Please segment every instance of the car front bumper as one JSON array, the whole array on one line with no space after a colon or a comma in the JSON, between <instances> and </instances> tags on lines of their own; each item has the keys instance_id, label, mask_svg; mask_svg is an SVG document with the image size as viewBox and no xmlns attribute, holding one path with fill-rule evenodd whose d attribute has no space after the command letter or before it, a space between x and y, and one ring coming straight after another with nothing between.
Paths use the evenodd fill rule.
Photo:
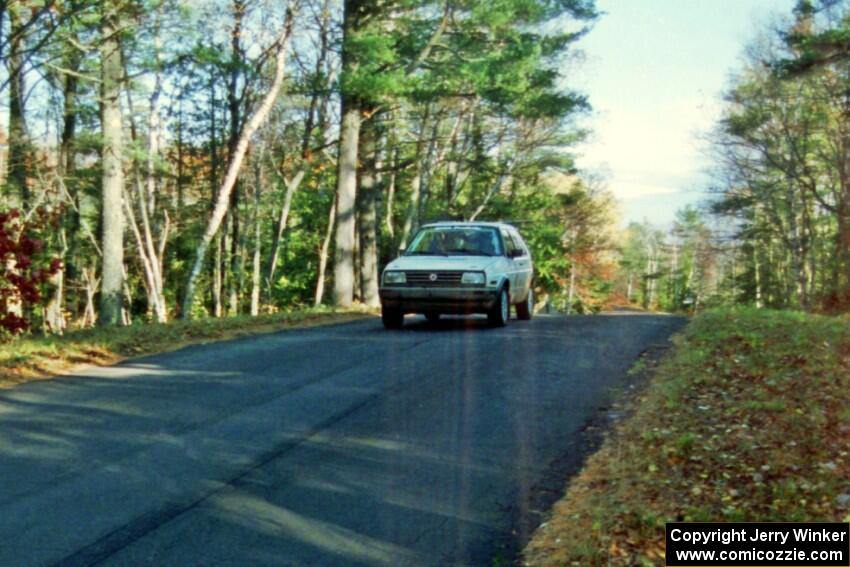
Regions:
<instances>
[{"instance_id":1,"label":"car front bumper","mask_svg":"<svg viewBox=\"0 0 850 567\"><path fill-rule=\"evenodd\" d=\"M499 290L480 287L470 288L431 288L409 287L385 287L380 289L380 296L383 308L400 309L406 313L434 312L449 313L480 313L489 311L497 299Z\"/></svg>"}]
</instances>

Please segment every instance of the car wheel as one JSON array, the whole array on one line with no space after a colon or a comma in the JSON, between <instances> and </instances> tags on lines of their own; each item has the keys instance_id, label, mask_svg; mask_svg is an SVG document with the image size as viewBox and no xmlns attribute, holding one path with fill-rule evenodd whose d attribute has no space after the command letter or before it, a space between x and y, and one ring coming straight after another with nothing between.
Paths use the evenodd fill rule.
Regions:
<instances>
[{"instance_id":1,"label":"car wheel","mask_svg":"<svg viewBox=\"0 0 850 567\"><path fill-rule=\"evenodd\" d=\"M427 320L430 324L435 324L439 322L441 315L440 313L434 312L427 312L424 314Z\"/></svg>"},{"instance_id":2,"label":"car wheel","mask_svg":"<svg viewBox=\"0 0 850 567\"><path fill-rule=\"evenodd\" d=\"M403 327L404 319L404 314L400 309L387 308L383 308L381 317L383 325L387 329L399 329Z\"/></svg>"},{"instance_id":3,"label":"car wheel","mask_svg":"<svg viewBox=\"0 0 850 567\"><path fill-rule=\"evenodd\" d=\"M517 318L521 320L529 320L532 318L533 314L534 301L533 296L533 291L529 289L526 300L520 303L516 304Z\"/></svg>"},{"instance_id":4,"label":"car wheel","mask_svg":"<svg viewBox=\"0 0 850 567\"><path fill-rule=\"evenodd\" d=\"M488 314L488 321L491 326L496 327L501 327L506 325L509 315L509 308L510 306L507 288L502 288L493 306Z\"/></svg>"}]
</instances>

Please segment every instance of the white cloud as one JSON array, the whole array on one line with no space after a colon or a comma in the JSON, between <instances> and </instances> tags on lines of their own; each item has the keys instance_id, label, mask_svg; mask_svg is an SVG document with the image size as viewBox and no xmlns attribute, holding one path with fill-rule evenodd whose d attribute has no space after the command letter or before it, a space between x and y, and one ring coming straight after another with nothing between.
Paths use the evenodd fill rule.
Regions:
<instances>
[{"instance_id":1,"label":"white cloud","mask_svg":"<svg viewBox=\"0 0 850 567\"><path fill-rule=\"evenodd\" d=\"M579 167L609 172L609 188L620 200L627 201L649 196L677 193L693 189L705 160L701 152L700 134L709 130L719 111L719 106L700 95L683 97L668 102L654 101L636 105L626 101L608 101L593 122L595 133L591 140L579 149ZM623 93L624 99L630 95Z\"/></svg>"},{"instance_id":2,"label":"white cloud","mask_svg":"<svg viewBox=\"0 0 850 567\"><path fill-rule=\"evenodd\" d=\"M696 99L683 99L667 105L655 104L637 108L627 105L602 108L593 123L595 134L589 143L578 150L582 155L582 161L590 165L606 163L615 174L643 178L647 173L656 178L690 176L702 160L699 150L700 142L697 136L708 129L713 121L716 110Z\"/></svg>"},{"instance_id":3,"label":"white cloud","mask_svg":"<svg viewBox=\"0 0 850 567\"><path fill-rule=\"evenodd\" d=\"M619 199L625 201L631 200L653 195L658 195L675 193L679 192L679 189L668 186L622 181L614 179L608 183L609 190Z\"/></svg>"}]
</instances>

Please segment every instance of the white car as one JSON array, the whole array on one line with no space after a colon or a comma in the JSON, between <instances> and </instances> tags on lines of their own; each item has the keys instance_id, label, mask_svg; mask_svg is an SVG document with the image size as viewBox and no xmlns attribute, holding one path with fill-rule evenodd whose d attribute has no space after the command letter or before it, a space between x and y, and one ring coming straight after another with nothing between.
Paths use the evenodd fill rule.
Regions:
<instances>
[{"instance_id":1,"label":"white car","mask_svg":"<svg viewBox=\"0 0 850 567\"><path fill-rule=\"evenodd\" d=\"M486 313L491 326L504 326L508 320L510 305L515 304L518 319L529 320L533 315L532 261L528 248L516 229L509 224L484 222L440 222L424 225L415 235L403 255L388 264L382 273L380 291L383 325L389 329L402 328L406 313L422 313L433 323L444 313Z\"/></svg>"}]
</instances>

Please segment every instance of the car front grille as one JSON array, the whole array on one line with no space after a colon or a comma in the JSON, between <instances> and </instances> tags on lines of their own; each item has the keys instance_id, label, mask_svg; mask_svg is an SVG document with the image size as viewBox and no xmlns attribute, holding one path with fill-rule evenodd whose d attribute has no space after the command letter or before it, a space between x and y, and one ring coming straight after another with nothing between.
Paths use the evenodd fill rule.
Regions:
<instances>
[{"instance_id":1,"label":"car front grille","mask_svg":"<svg viewBox=\"0 0 850 567\"><path fill-rule=\"evenodd\" d=\"M461 285L463 271L439 271L417 270L410 270L405 271L407 286L416 287L457 287Z\"/></svg>"}]
</instances>

